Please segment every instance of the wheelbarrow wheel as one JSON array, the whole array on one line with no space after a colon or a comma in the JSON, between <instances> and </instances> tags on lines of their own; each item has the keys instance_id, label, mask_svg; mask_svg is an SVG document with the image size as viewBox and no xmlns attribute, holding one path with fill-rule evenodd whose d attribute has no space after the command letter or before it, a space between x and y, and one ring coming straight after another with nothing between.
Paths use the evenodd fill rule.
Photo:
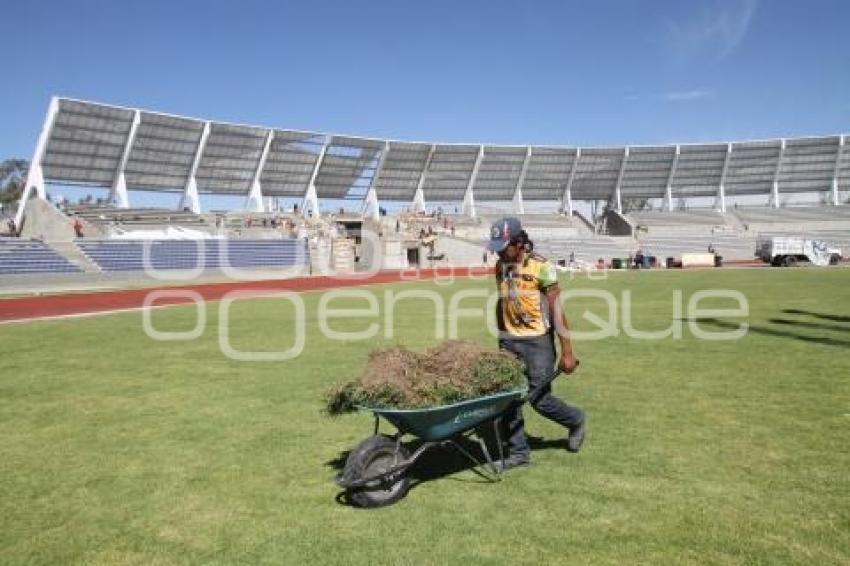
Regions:
<instances>
[{"instance_id":1,"label":"wheelbarrow wheel","mask_svg":"<svg viewBox=\"0 0 850 566\"><path fill-rule=\"evenodd\" d=\"M342 476L349 482L377 476L409 457L409 451L393 439L382 435L375 435L361 442L349 455ZM355 506L367 508L379 507L392 504L405 496L409 488L410 481L405 472L401 471L389 477L380 479L366 486L349 489L347 493L349 501Z\"/></svg>"}]
</instances>

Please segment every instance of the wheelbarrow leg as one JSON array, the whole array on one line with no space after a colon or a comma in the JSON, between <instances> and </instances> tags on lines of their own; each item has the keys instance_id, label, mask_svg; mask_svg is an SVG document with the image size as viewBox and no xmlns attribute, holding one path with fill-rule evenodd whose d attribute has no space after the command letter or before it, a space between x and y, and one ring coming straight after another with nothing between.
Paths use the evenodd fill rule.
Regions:
<instances>
[{"instance_id":1,"label":"wheelbarrow leg","mask_svg":"<svg viewBox=\"0 0 850 566\"><path fill-rule=\"evenodd\" d=\"M504 453L503 446L501 438L501 432L502 418L498 416L494 421L494 433L497 445L497 448L500 462L503 464L504 462Z\"/></svg>"},{"instance_id":2,"label":"wheelbarrow leg","mask_svg":"<svg viewBox=\"0 0 850 566\"><path fill-rule=\"evenodd\" d=\"M490 455L489 451L483 438L478 436L477 440L486 459L487 464L496 479L500 481L500 472L498 467L494 463ZM499 451L501 452L501 448Z\"/></svg>"},{"instance_id":3,"label":"wheelbarrow leg","mask_svg":"<svg viewBox=\"0 0 850 566\"><path fill-rule=\"evenodd\" d=\"M473 471L477 474L492 481L500 481L498 471L494 465L485 444L479 435L476 440L477 440L487 462L483 462L478 458L472 454L458 442L452 439L443 442L453 447L462 454L474 464Z\"/></svg>"},{"instance_id":4,"label":"wheelbarrow leg","mask_svg":"<svg viewBox=\"0 0 850 566\"><path fill-rule=\"evenodd\" d=\"M501 479L499 470L493 461L486 443L480 433L474 429L468 433L461 435L460 438L477 441L483 455L484 461L475 456L454 439L449 439L443 443L453 446L476 466L472 470L479 475L492 481L500 481Z\"/></svg>"}]
</instances>

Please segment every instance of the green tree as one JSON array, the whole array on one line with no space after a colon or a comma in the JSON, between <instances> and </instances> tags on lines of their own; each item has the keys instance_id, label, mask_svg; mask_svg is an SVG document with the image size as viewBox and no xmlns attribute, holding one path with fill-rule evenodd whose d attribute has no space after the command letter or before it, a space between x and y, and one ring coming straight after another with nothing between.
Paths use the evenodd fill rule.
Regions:
<instances>
[{"instance_id":1,"label":"green tree","mask_svg":"<svg viewBox=\"0 0 850 566\"><path fill-rule=\"evenodd\" d=\"M652 209L649 198L639 197L626 197L622 199L622 206L624 214L631 212L633 212Z\"/></svg>"},{"instance_id":2,"label":"green tree","mask_svg":"<svg viewBox=\"0 0 850 566\"><path fill-rule=\"evenodd\" d=\"M0 163L0 201L4 206L8 204L16 202L20 199L29 167L29 161L22 159L16 159L8 159Z\"/></svg>"}]
</instances>

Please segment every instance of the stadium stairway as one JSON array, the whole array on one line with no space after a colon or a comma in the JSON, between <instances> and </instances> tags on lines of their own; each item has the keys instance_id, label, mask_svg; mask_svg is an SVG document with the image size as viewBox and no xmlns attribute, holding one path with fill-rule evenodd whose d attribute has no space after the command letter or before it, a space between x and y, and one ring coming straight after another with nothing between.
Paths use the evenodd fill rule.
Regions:
<instances>
[{"instance_id":1,"label":"stadium stairway","mask_svg":"<svg viewBox=\"0 0 850 566\"><path fill-rule=\"evenodd\" d=\"M450 265L457 267L470 266L479 266L483 264L483 257L484 253L483 240L465 239L442 235L438 237L436 245L436 254L445 253L446 257L446 262Z\"/></svg>"},{"instance_id":2,"label":"stadium stairway","mask_svg":"<svg viewBox=\"0 0 850 566\"><path fill-rule=\"evenodd\" d=\"M91 226L97 226L102 234L108 234L116 228L123 230L161 230L167 227L181 227L208 233L213 232L213 227L204 216L187 211L175 210L163 208L128 208L124 209L107 206L78 205L66 207L66 213L77 218Z\"/></svg>"},{"instance_id":3,"label":"stadium stairway","mask_svg":"<svg viewBox=\"0 0 850 566\"><path fill-rule=\"evenodd\" d=\"M728 227L735 232L743 234L747 231L747 227L741 220L739 217L732 213L725 213L724 216Z\"/></svg>"},{"instance_id":4,"label":"stadium stairway","mask_svg":"<svg viewBox=\"0 0 850 566\"><path fill-rule=\"evenodd\" d=\"M669 211L634 211L627 215L635 228L635 235L646 234L650 236L686 236L709 235L717 233L734 232L736 226L728 221L728 214L724 214L714 209L691 209L693 210Z\"/></svg>"},{"instance_id":5,"label":"stadium stairway","mask_svg":"<svg viewBox=\"0 0 850 566\"><path fill-rule=\"evenodd\" d=\"M585 216L579 210L573 210L573 216L572 221L577 225L575 226L580 226L579 232L583 232L587 235L592 235L596 233L596 228L593 222Z\"/></svg>"},{"instance_id":6,"label":"stadium stairway","mask_svg":"<svg viewBox=\"0 0 850 566\"><path fill-rule=\"evenodd\" d=\"M600 258L607 261L615 257L626 257L636 249L636 242L631 236L597 236L581 238L539 238L534 241L534 250L552 261L569 260L571 253L576 259L595 265Z\"/></svg>"},{"instance_id":7,"label":"stadium stairway","mask_svg":"<svg viewBox=\"0 0 850 566\"><path fill-rule=\"evenodd\" d=\"M72 241L75 237L72 218L61 211L52 203L40 198L32 198L26 204L24 221L21 227L21 237L51 242L64 241ZM84 233L88 237L98 238L104 235L99 228L85 219L80 218Z\"/></svg>"},{"instance_id":8,"label":"stadium stairway","mask_svg":"<svg viewBox=\"0 0 850 566\"><path fill-rule=\"evenodd\" d=\"M50 244L54 251L65 258L70 263L78 267L81 272L88 273L97 273L101 272L100 267L82 252L75 242L61 241L55 241Z\"/></svg>"}]
</instances>

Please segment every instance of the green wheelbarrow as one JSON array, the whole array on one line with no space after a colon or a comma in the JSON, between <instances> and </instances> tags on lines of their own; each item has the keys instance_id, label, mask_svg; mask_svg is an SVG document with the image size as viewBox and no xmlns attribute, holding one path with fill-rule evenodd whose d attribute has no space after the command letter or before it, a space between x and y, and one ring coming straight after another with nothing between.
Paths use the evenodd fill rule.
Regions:
<instances>
[{"instance_id":1,"label":"green wheelbarrow","mask_svg":"<svg viewBox=\"0 0 850 566\"><path fill-rule=\"evenodd\" d=\"M477 432L485 425L492 424L499 460L504 460L501 437L501 417L511 407L533 399L558 375L558 370L530 393L525 389L517 389L446 405L417 409L398 409L361 406L357 409L373 413L375 419L374 434L363 441L349 453L343 471L336 477L336 483L345 490L347 499L352 505L369 508L389 505L403 498L410 487L409 468L429 449L439 446L451 446L473 462L478 471L493 481L500 480L500 469L496 466L485 441ZM470 452L458 440L474 438L481 450L483 460ZM405 435L412 435L423 442L412 453L401 442ZM397 428L395 435L379 434L381 417Z\"/></svg>"}]
</instances>

